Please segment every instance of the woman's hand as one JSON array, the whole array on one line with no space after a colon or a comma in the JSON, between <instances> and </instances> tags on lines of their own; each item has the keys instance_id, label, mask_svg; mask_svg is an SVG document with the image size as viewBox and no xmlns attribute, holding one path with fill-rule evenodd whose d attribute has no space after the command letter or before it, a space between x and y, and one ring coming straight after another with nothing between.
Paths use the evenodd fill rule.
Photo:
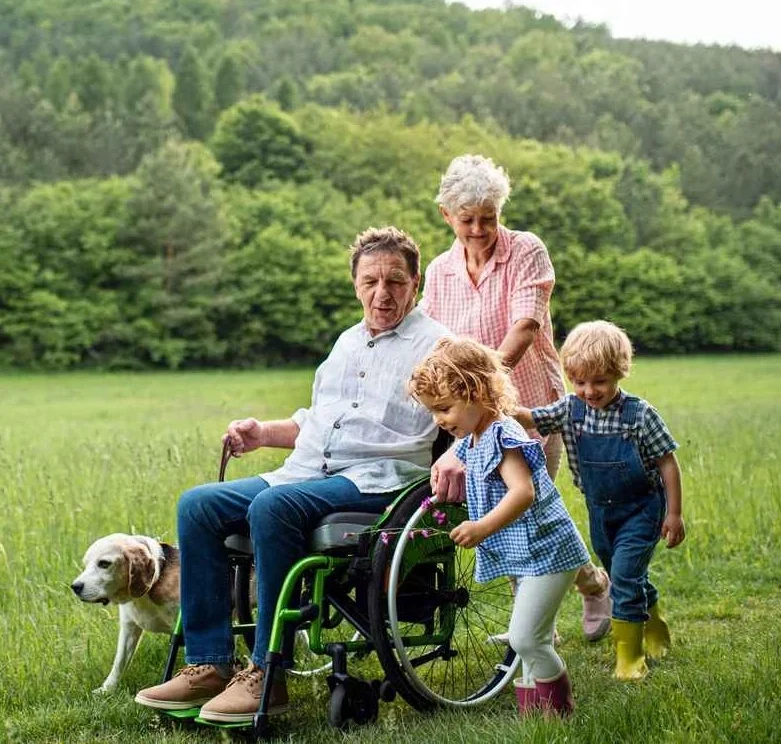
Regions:
<instances>
[{"instance_id":1,"label":"woman's hand","mask_svg":"<svg viewBox=\"0 0 781 744\"><path fill-rule=\"evenodd\" d=\"M465 498L465 469L463 463L456 457L451 448L447 451L436 461L432 467L430 480L432 491L438 502L445 503L463 502Z\"/></svg>"},{"instance_id":2,"label":"woman's hand","mask_svg":"<svg viewBox=\"0 0 781 744\"><path fill-rule=\"evenodd\" d=\"M245 419L231 421L228 426L226 434L223 435L222 442L225 443L227 439L230 443L231 456L238 458L244 453L253 451L266 444L265 440L263 424L254 418L249 418Z\"/></svg>"}]
</instances>

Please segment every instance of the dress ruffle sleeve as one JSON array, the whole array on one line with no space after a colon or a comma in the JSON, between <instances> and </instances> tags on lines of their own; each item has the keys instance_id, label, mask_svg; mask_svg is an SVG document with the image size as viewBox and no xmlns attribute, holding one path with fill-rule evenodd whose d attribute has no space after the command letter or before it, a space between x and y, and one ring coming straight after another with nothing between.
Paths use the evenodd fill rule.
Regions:
<instances>
[{"instance_id":1,"label":"dress ruffle sleeve","mask_svg":"<svg viewBox=\"0 0 781 744\"><path fill-rule=\"evenodd\" d=\"M489 446L484 449L486 454L479 465L479 470L483 479L487 479L495 472L503 457L503 450L512 449L520 449L532 473L537 472L540 468L545 469L545 457L541 446L539 442L528 437L516 422L502 421L495 421L484 435L489 438Z\"/></svg>"}]
</instances>

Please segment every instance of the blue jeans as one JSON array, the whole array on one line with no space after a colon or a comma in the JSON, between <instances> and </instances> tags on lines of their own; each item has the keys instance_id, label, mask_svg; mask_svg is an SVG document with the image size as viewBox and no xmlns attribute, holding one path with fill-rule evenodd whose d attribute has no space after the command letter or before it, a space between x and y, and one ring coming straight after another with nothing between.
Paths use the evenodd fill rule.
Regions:
<instances>
[{"instance_id":1,"label":"blue jeans","mask_svg":"<svg viewBox=\"0 0 781 744\"><path fill-rule=\"evenodd\" d=\"M364 511L381 513L398 492L363 495L349 479L339 476L271 487L260 477L200 485L183 493L178 504L178 532L181 567L181 606L187 664L231 662L234 657L234 641L231 629L231 580L229 563L224 541L228 535L248 531L253 543L257 585L257 614L256 637L252 660L260 666L264 665L278 598L285 577L295 562L308 554L308 538L314 527L324 516L337 511Z\"/></svg>"},{"instance_id":2,"label":"blue jeans","mask_svg":"<svg viewBox=\"0 0 781 744\"><path fill-rule=\"evenodd\" d=\"M614 618L630 622L643 622L648 619L647 609L658 602L658 591L649 580L648 567L659 538L666 510L666 500L663 492L657 492L640 501L606 505L595 504L587 501L592 546L610 577L611 583L612 614Z\"/></svg>"}]
</instances>

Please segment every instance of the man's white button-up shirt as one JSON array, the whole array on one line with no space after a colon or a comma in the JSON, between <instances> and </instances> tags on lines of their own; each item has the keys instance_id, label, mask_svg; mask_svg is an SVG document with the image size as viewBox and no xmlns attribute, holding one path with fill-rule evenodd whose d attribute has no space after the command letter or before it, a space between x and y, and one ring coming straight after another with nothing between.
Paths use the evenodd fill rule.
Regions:
<instances>
[{"instance_id":1,"label":"man's white button-up shirt","mask_svg":"<svg viewBox=\"0 0 781 744\"><path fill-rule=\"evenodd\" d=\"M310 408L297 410L293 417L299 429L294 449L279 469L260 476L272 485L339 475L348 478L363 493L379 493L401 489L427 473L431 463L431 450L438 430L429 411L409 396L406 386L415 365L428 353L439 338L450 334L444 326L414 308L395 329L372 336L364 321L345 331L338 339L329 355L316 371Z\"/></svg>"}]
</instances>

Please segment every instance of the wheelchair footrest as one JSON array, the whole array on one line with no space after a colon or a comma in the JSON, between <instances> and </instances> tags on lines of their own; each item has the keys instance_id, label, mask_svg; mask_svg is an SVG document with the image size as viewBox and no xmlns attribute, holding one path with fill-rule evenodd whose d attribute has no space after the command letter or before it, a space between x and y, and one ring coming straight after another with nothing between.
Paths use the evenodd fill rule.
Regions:
<instances>
[{"instance_id":1,"label":"wheelchair footrest","mask_svg":"<svg viewBox=\"0 0 781 744\"><path fill-rule=\"evenodd\" d=\"M196 723L217 728L230 729L253 727L253 721L240 722L236 723L224 722L216 722L203 719L198 716L194 720Z\"/></svg>"},{"instance_id":2,"label":"wheelchair footrest","mask_svg":"<svg viewBox=\"0 0 781 744\"><path fill-rule=\"evenodd\" d=\"M200 713L200 707L196 707L180 710L159 710L160 713L174 719L190 721L197 718Z\"/></svg>"}]
</instances>

